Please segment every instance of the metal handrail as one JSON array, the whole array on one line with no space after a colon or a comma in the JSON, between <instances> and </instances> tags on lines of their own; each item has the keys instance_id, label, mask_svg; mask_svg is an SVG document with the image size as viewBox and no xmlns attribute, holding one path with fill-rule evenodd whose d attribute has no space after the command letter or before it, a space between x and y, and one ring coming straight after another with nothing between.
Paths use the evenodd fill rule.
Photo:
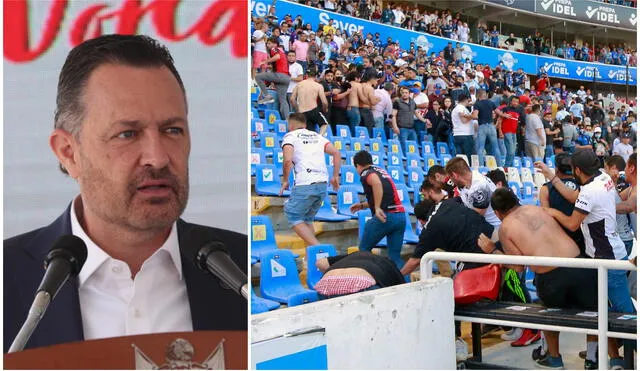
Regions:
<instances>
[{"instance_id":1,"label":"metal handrail","mask_svg":"<svg viewBox=\"0 0 640 371\"><path fill-rule=\"evenodd\" d=\"M598 351L600 355L608 355L607 334L614 335L608 331L608 280L607 269L637 271L637 267L628 261L601 259L563 258L528 256L514 256L494 254L458 253L434 251L425 254L420 260L420 276L422 281L432 277L433 261L460 261L465 262L519 265L550 266L557 267L598 269ZM600 356L598 362L599 369L608 369L608 357ZM572 327L577 332L593 334L593 330ZM523 322L530 326L536 324ZM631 338L638 338L635 334ZM496 323L505 321L492 321Z\"/></svg>"}]
</instances>

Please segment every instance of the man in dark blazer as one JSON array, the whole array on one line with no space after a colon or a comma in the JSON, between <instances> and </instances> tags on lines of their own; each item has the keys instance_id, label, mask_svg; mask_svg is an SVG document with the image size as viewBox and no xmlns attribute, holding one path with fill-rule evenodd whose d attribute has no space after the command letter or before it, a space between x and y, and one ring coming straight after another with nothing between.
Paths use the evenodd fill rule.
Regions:
<instances>
[{"instance_id":1,"label":"man in dark blazer","mask_svg":"<svg viewBox=\"0 0 640 371\"><path fill-rule=\"evenodd\" d=\"M75 234L87 244L88 258L78 276L66 283L51 304L25 348L32 348L83 340L146 333L209 330L247 330L247 302L236 293L221 287L212 277L196 268L192 261L189 232L197 226L180 219L188 200L188 164L190 140L185 89L168 50L151 38L141 36L107 35L84 42L71 51L60 73L54 131L48 141L63 171L78 182L80 193L61 216L50 225L4 241L4 353L8 350L24 321L44 273L43 262L54 241L62 235ZM245 272L247 264L247 235L205 226L208 232L227 247L234 262Z\"/></svg>"}]
</instances>

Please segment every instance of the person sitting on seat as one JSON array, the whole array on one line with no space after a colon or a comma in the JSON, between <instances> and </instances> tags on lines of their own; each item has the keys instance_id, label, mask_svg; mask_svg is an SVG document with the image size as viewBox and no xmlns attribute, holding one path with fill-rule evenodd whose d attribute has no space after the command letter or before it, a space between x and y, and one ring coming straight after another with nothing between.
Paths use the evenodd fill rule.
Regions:
<instances>
[{"instance_id":1,"label":"person sitting on seat","mask_svg":"<svg viewBox=\"0 0 640 371\"><path fill-rule=\"evenodd\" d=\"M491 204L494 211L502 222L499 234L501 249L485 235L478 237L478 246L487 254L494 253L512 255L557 257L564 258L581 258L580 250L574 241L568 236L557 222L541 208L534 206L520 206L517 196L508 188L498 188L492 195ZM559 308L573 308L597 311L597 270L539 266L529 266L536 274L535 282L539 298L546 307ZM559 350L559 331L543 331L548 347L534 351L534 358L540 367L559 369L565 367ZM587 335L587 359L594 360L597 347L597 335ZM521 271L523 266L511 266L514 270Z\"/></svg>"},{"instance_id":2,"label":"person sitting on seat","mask_svg":"<svg viewBox=\"0 0 640 371\"><path fill-rule=\"evenodd\" d=\"M367 251L361 251L346 255L340 255L316 260L316 266L320 271L324 273L322 278L317 283L314 288L319 294L321 299L325 299L370 290L402 284L405 280L393 261L387 257L376 255Z\"/></svg>"}]
</instances>

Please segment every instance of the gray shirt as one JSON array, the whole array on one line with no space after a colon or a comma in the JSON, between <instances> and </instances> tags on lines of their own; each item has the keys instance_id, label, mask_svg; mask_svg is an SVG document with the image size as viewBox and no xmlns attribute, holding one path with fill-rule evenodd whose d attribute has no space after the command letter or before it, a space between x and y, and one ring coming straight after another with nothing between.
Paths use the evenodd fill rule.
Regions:
<instances>
[{"instance_id":1,"label":"gray shirt","mask_svg":"<svg viewBox=\"0 0 640 371\"><path fill-rule=\"evenodd\" d=\"M525 141L530 142L539 146L545 145L545 139L541 139L538 134L537 130L540 129L545 130L541 119L538 114L531 113L526 116L526 122Z\"/></svg>"},{"instance_id":2,"label":"gray shirt","mask_svg":"<svg viewBox=\"0 0 640 371\"><path fill-rule=\"evenodd\" d=\"M563 137L563 147L570 147L574 145L578 137L578 133L576 127L573 125L568 123L564 123L562 127Z\"/></svg>"}]
</instances>

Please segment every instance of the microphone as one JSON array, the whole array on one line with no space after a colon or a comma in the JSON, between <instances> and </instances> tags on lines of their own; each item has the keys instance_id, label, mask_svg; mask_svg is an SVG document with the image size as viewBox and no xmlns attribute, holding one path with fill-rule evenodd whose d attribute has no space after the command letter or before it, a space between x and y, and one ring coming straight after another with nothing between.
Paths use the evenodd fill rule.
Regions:
<instances>
[{"instance_id":1,"label":"microphone","mask_svg":"<svg viewBox=\"0 0 640 371\"><path fill-rule=\"evenodd\" d=\"M190 232L190 246L188 247L194 263L200 270L210 273L217 278L223 287L225 286L242 296L248 300L248 291L247 276L232 260L225 245L221 242L216 240L215 236L207 229L203 227L194 227Z\"/></svg>"},{"instance_id":2,"label":"microphone","mask_svg":"<svg viewBox=\"0 0 640 371\"><path fill-rule=\"evenodd\" d=\"M86 244L79 237L72 235L63 235L54 242L53 246L47 255L44 262L45 273L28 313L27 318L13 342L8 352L11 353L23 350L27 342L35 329L43 317L49 305L62 287L70 277L76 277L79 273L87 258L87 251Z\"/></svg>"}]
</instances>

